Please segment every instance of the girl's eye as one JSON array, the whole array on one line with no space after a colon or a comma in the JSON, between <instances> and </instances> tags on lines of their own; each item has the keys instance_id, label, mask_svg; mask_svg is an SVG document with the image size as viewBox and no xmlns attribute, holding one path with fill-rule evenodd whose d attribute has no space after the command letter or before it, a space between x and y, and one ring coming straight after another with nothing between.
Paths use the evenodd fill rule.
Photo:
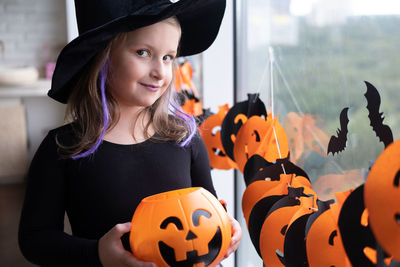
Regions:
<instances>
[{"instance_id":1,"label":"girl's eye","mask_svg":"<svg viewBox=\"0 0 400 267\"><path fill-rule=\"evenodd\" d=\"M169 55L167 55L163 57L163 60L167 62L171 62L173 60L173 56Z\"/></svg>"},{"instance_id":2,"label":"girl's eye","mask_svg":"<svg viewBox=\"0 0 400 267\"><path fill-rule=\"evenodd\" d=\"M137 50L136 53L138 55L141 57L145 57L149 56L149 52L146 50Z\"/></svg>"}]
</instances>

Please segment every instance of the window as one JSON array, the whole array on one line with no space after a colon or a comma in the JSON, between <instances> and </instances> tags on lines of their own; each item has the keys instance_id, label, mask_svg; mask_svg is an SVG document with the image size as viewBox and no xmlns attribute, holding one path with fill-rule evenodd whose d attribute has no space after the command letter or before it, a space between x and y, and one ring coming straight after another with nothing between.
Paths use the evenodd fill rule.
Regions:
<instances>
[{"instance_id":1,"label":"window","mask_svg":"<svg viewBox=\"0 0 400 267\"><path fill-rule=\"evenodd\" d=\"M331 199L335 192L353 188L364 182L368 169L384 148L370 125L365 94L367 90L364 80L374 85L380 94L381 99L380 112L383 112L384 121L391 129L395 140L400 137L400 90L400 27L400 4L395 1L347 0L332 1L326 0L254 0L250 1L236 1L237 21L237 102L247 100L247 93L259 93L269 112L274 112L288 134L292 161L307 172L313 184L313 188L321 199ZM348 127L347 144L345 150L337 154L327 153L329 139L340 127L340 113L344 107L348 107ZM248 237L247 229L243 220L244 237L238 255L238 266L260 266L261 261ZM237 195L241 196L245 188L244 182Z\"/></svg>"}]
</instances>

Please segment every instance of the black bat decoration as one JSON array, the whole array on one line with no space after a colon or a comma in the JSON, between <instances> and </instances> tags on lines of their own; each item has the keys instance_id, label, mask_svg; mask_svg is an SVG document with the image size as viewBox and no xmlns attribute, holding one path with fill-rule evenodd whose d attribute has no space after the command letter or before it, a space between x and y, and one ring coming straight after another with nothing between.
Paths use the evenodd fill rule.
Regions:
<instances>
[{"instance_id":1,"label":"black bat decoration","mask_svg":"<svg viewBox=\"0 0 400 267\"><path fill-rule=\"evenodd\" d=\"M383 124L384 117L382 116L383 112L379 112L380 105L381 103L381 99L379 93L375 87L371 84L365 80L367 87L367 92L364 94L367 100L367 108L369 112L368 116L370 120L370 124L375 132L380 141L383 142L385 147L386 147L393 142L393 135L391 129L388 125Z\"/></svg>"},{"instance_id":2,"label":"black bat decoration","mask_svg":"<svg viewBox=\"0 0 400 267\"><path fill-rule=\"evenodd\" d=\"M348 123L349 121L347 113L349 108L347 107L341 111L340 116L340 129L337 130L337 137L335 136L331 136L328 146L327 153L328 155L331 151L332 155L333 155L342 151L346 148L347 137L348 131Z\"/></svg>"}]
</instances>

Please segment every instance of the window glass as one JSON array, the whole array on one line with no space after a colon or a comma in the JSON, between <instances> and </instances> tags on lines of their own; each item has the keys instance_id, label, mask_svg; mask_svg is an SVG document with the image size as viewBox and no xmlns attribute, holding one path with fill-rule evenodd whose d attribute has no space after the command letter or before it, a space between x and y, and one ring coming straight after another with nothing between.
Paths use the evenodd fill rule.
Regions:
<instances>
[{"instance_id":1,"label":"window glass","mask_svg":"<svg viewBox=\"0 0 400 267\"><path fill-rule=\"evenodd\" d=\"M375 86L381 97L380 112L383 112L384 123L391 128L394 140L400 137L400 70L400 5L397 1L349 0L254 0L238 2L238 76L238 102L247 99L247 93L259 93L269 112L274 114L285 128L289 138L291 161L306 171L312 182L313 188L321 199L329 199L334 197L333 193L353 188L364 182L368 169L385 147L371 127L365 94L367 90L366 81ZM332 135L337 136L337 131L340 126L340 113L344 107L348 107L348 130L346 148L338 154L327 153L329 140ZM239 266L258 266L261 261L257 254L248 247L253 247L246 233L239 254ZM242 185L240 196L246 188ZM247 231L244 223L243 230Z\"/></svg>"}]
</instances>

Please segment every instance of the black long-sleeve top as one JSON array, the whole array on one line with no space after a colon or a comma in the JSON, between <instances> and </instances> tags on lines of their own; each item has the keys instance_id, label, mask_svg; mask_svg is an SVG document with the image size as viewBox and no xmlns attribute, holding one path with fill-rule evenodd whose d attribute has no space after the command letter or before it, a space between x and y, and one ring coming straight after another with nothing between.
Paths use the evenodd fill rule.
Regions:
<instances>
[{"instance_id":1,"label":"black long-sleeve top","mask_svg":"<svg viewBox=\"0 0 400 267\"><path fill-rule=\"evenodd\" d=\"M56 135L62 144L72 144L74 140L71 125L66 125L49 132L38 149L31 163L28 175L26 191L19 228L19 246L24 256L33 263L44 266L101 266L98 255L98 240L116 224L130 221L137 206L144 197L166 191L194 186L201 186L216 195L211 179L209 161L204 143L199 136L195 136L188 147L181 147L174 142L157 142L151 139L139 144L123 145L103 141L96 152L89 157L76 160L70 159L63 159L59 156ZM65 211L70 219L72 236L63 232Z\"/></svg>"}]
</instances>

